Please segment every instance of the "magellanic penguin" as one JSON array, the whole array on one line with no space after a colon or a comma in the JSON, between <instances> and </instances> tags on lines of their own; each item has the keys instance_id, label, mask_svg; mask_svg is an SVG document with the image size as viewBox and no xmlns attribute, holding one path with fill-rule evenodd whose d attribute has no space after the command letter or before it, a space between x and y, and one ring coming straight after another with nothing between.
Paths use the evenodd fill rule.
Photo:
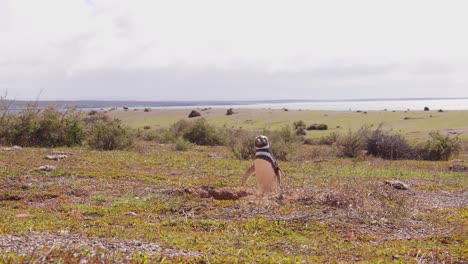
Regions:
<instances>
[{"instance_id":1,"label":"magellanic penguin","mask_svg":"<svg viewBox=\"0 0 468 264\"><path fill-rule=\"evenodd\" d=\"M259 194L263 194L272 192L280 189L281 179L281 174L285 175L284 174L278 165L276 160L273 154L270 150L270 147L268 139L266 136L261 135L256 137L255 142L256 152L255 156L254 163L245 173L242 180L242 185L244 186L251 175L255 173L257 182L257 190Z\"/></svg>"}]
</instances>

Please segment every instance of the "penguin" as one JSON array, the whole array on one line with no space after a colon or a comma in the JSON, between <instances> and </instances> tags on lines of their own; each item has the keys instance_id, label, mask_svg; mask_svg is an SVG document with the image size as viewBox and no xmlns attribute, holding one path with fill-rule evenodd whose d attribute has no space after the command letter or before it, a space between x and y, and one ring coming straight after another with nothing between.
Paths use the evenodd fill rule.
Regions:
<instances>
[{"instance_id":1,"label":"penguin","mask_svg":"<svg viewBox=\"0 0 468 264\"><path fill-rule=\"evenodd\" d=\"M273 154L270 149L269 141L267 137L262 135L256 137L255 142L256 153L253 165L247 170L243 176L242 182L242 186L244 186L251 175L255 173L257 181L257 190L259 194L269 193L276 191L280 189L281 179L281 174L285 175L278 165L276 160Z\"/></svg>"}]
</instances>

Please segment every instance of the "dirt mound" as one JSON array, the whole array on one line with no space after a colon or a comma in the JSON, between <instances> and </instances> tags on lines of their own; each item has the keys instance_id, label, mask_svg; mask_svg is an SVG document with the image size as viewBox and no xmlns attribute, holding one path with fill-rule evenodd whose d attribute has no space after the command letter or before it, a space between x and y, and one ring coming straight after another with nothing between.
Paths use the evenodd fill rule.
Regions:
<instances>
[{"instance_id":1,"label":"dirt mound","mask_svg":"<svg viewBox=\"0 0 468 264\"><path fill-rule=\"evenodd\" d=\"M190 194L198 196L202 198L212 198L216 200L237 200L241 198L252 194L247 191L243 188L237 187L238 188L221 187L203 186L199 188L188 187L182 190L178 189L167 192L173 195L177 195Z\"/></svg>"}]
</instances>

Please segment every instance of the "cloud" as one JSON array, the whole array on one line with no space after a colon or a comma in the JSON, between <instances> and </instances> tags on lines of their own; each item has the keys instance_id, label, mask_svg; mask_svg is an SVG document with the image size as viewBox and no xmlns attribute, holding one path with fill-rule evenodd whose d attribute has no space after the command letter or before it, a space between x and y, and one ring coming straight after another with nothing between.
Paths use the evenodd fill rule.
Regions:
<instances>
[{"instance_id":1,"label":"cloud","mask_svg":"<svg viewBox=\"0 0 468 264\"><path fill-rule=\"evenodd\" d=\"M15 0L2 0L0 4L0 27L4 41L0 42L0 88L7 87L18 94L28 94L32 87L43 86L60 96L90 97L94 93L80 94L73 91L84 84L100 88L105 95L125 83L117 95L122 97L135 96L128 92L136 86L146 87L150 95L155 88L140 80L164 84L164 89L158 90L157 98L166 95L169 100L187 95L184 89L197 89L204 97L215 96L222 98L225 93L219 92L220 87L250 87L243 93L234 93L229 96L256 97L266 92L268 85L272 97L293 96L282 91L291 85L298 96L306 96L305 87L333 87L334 93L323 97L377 94L399 97L399 93L411 88L426 92L423 87L438 85L450 86L448 97L466 93L468 54L468 36L463 33L468 22L463 1L451 1L449 5L435 1L401 1L381 2L358 0L352 2L340 1L225 1L203 0L198 1L112 0L74 1L52 0L37 1ZM367 93L346 93L349 87L368 89ZM381 87L389 87L390 91L371 91ZM396 85L407 88L392 89ZM168 76L159 76L162 71ZM434 96L440 93L433 91Z\"/></svg>"}]
</instances>

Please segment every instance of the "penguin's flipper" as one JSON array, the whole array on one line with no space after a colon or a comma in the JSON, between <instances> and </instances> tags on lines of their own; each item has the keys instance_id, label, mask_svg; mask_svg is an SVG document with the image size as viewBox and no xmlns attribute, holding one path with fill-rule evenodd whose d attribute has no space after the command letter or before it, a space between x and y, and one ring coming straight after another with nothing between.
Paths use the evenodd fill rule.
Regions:
<instances>
[{"instance_id":1,"label":"penguin's flipper","mask_svg":"<svg viewBox=\"0 0 468 264\"><path fill-rule=\"evenodd\" d=\"M280 185L281 183L284 179L285 175L284 171L278 166L279 174L278 173L279 180Z\"/></svg>"},{"instance_id":2,"label":"penguin's flipper","mask_svg":"<svg viewBox=\"0 0 468 264\"><path fill-rule=\"evenodd\" d=\"M255 171L255 165L253 164L245 173L243 176L242 181L242 186L245 186L246 183L249 178Z\"/></svg>"}]
</instances>

